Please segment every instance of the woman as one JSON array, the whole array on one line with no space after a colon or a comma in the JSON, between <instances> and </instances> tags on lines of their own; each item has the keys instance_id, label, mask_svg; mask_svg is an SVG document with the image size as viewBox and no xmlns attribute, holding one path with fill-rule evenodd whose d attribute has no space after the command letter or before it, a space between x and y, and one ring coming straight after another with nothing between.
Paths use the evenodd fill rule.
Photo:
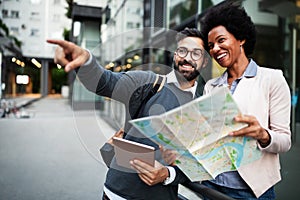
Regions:
<instances>
[{"instance_id":1,"label":"woman","mask_svg":"<svg viewBox=\"0 0 300 200\"><path fill-rule=\"evenodd\" d=\"M209 93L217 87L221 85L227 85L241 109L243 115L235 118L236 121L248 123L248 127L229 133L233 136L248 136L254 138L257 142L257 146L262 152L262 157L256 161L240 168L236 171L226 172L219 175L213 180L201 182L207 186L216 189L236 199L275 199L274 185L281 180L279 157L279 153L286 152L290 149L291 145L290 120L290 92L287 83L280 70L270 69L259 66L253 59L249 58L254 49L256 38L255 26L243 8L239 4L231 3L225 2L211 8L207 12L201 22L201 28L206 38L206 47L210 54L226 71L219 77L208 81L205 86L205 93Z\"/></svg>"}]
</instances>

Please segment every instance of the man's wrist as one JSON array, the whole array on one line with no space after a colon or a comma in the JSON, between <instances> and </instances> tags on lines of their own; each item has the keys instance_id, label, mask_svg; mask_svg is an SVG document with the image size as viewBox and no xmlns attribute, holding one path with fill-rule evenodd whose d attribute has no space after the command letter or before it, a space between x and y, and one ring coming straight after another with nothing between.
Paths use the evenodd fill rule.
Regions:
<instances>
[{"instance_id":1,"label":"man's wrist","mask_svg":"<svg viewBox=\"0 0 300 200\"><path fill-rule=\"evenodd\" d=\"M166 166L166 167L168 171L169 176L162 182L164 183L162 184L167 185L171 183L175 180L176 174L176 172L174 168L170 166Z\"/></svg>"}]
</instances>

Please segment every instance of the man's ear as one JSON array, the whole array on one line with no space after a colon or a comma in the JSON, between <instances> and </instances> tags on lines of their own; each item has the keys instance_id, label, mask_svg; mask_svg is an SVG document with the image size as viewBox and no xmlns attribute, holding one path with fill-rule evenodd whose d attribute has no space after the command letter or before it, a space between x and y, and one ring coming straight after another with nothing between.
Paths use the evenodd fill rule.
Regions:
<instances>
[{"instance_id":1,"label":"man's ear","mask_svg":"<svg viewBox=\"0 0 300 200\"><path fill-rule=\"evenodd\" d=\"M204 60L203 58L203 63L201 68L204 68L208 65L209 61L209 57L205 56Z\"/></svg>"},{"instance_id":2,"label":"man's ear","mask_svg":"<svg viewBox=\"0 0 300 200\"><path fill-rule=\"evenodd\" d=\"M204 51L203 57L204 55L202 66L202 68L204 68L208 65L211 64L212 60L212 58L208 52L206 51Z\"/></svg>"}]
</instances>

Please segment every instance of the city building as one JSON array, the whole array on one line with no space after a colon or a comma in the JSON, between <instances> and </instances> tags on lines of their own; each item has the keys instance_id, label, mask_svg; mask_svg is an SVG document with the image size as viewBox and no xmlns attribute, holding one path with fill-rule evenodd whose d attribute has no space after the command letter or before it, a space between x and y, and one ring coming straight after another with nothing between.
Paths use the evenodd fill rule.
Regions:
<instances>
[{"instance_id":1,"label":"city building","mask_svg":"<svg viewBox=\"0 0 300 200\"><path fill-rule=\"evenodd\" d=\"M185 27L194 27L199 28L199 20L208 8L223 1L221 0L126 0L109 0L105 1L87 0L70 1L69 6L74 4L75 10L71 16L73 22L65 16L67 4L65 0L2 0L0 5L3 22L9 27L10 34L15 36L22 42L21 46L23 57L14 59L25 63L25 67L21 68L13 73L25 74L27 68L31 68L30 74L33 74L26 88L16 85L10 80L18 74L9 75L5 71L8 65L17 65L3 59L6 67L2 72L2 81L7 82L5 92L15 94L19 92L39 92L44 95L55 91L51 74L52 69L56 67L52 60L55 47L46 43L45 38L63 38L64 30L71 30L70 40L92 51L96 56L101 64L112 71L122 71L143 69L152 70L158 73L167 73L168 69L166 66L170 66L172 61L172 54L175 45L170 36ZM292 123L300 119L298 97L300 81L299 76L300 68L297 66L300 60L299 51L299 31L300 13L299 8L300 0L235 0L244 5L256 25L258 31L257 44L253 57L262 66L277 68L282 70L291 88L292 100ZM99 9L99 16L93 21L85 19L76 14L76 9L87 9L83 7ZM221 69L214 64L212 70L207 76L213 77L219 74ZM78 100L84 100L86 94L84 91L79 93ZM74 91L82 89L76 86ZM42 68L36 68L40 64ZM67 85L73 84L70 81Z\"/></svg>"},{"instance_id":2,"label":"city building","mask_svg":"<svg viewBox=\"0 0 300 200\"><path fill-rule=\"evenodd\" d=\"M140 61L141 55L136 50L140 47L143 40L143 0L130 0L126 1L122 0L109 0L107 6L111 9L110 13L111 17L107 23L102 25L101 34L101 43L100 47L101 57L100 63L107 65L107 68L113 67L115 71L129 70Z\"/></svg>"},{"instance_id":3,"label":"city building","mask_svg":"<svg viewBox=\"0 0 300 200\"><path fill-rule=\"evenodd\" d=\"M129 23L126 23L126 14L120 14L121 18L114 18L109 24L116 24L118 36L113 28L106 32L104 28L101 31L102 36L107 35L101 44L102 48L101 53L103 56L100 63L114 71L122 71L143 69L150 70L163 74L167 73L172 61L172 57L174 49L174 37L169 37L186 27L191 27L200 28L199 20L204 14L206 9L223 1L221 0L178 0L174 1L148 0L143 0L143 15L142 40L137 39L133 46L126 38L127 35L132 36L140 33L138 28L129 30L124 28ZM297 39L299 35L299 1L267 0L236 0L241 3L252 18L258 30L256 49L252 56L260 65L280 69L282 70L286 79L290 86L293 101L292 114L292 127L294 127L296 120L300 121L299 101L297 101L300 82L299 76L300 68L297 66L299 62L299 39ZM219 75L222 71L217 64L213 63L212 71L205 75L208 79ZM121 1L123 6L118 8L118 12L126 12L126 5L135 1ZM141 59L132 66L132 62L135 55L138 55ZM121 47L125 44L129 44L127 50ZM205 81L199 80L203 85ZM113 8L111 4L109 8Z\"/></svg>"},{"instance_id":4,"label":"city building","mask_svg":"<svg viewBox=\"0 0 300 200\"><path fill-rule=\"evenodd\" d=\"M291 89L292 101L292 114L291 119L293 138L295 138L295 125L296 121L300 121L300 113L298 97L300 82L299 74L300 70L299 64L300 60L299 52L300 46L299 47L300 0L235 0L243 5L255 24L257 29L257 40L255 52L252 56L259 65L272 68L281 69ZM151 0L144 0L144 27L158 27L164 29L177 31L181 30L185 27L190 27L201 28L198 23L207 8L222 2L222 0L200 0L196 1L188 0L167 1ZM150 63L162 62L169 66L170 58L168 31L151 31L148 35L144 36L144 40L151 41L150 46L155 46L155 49L148 50L144 57ZM221 71L218 66L214 64L211 73L211 78L219 75Z\"/></svg>"},{"instance_id":5,"label":"city building","mask_svg":"<svg viewBox=\"0 0 300 200\"><path fill-rule=\"evenodd\" d=\"M46 38L55 38L64 39L64 32L68 30L72 21L66 17L67 9L67 4L65 0L2 0L0 5L1 15L3 22L8 28L10 36L13 36L21 42L21 46L22 56L14 58L13 56L7 56L2 60L5 62L5 66L2 70L2 82L4 82L6 86L3 92L6 95L16 95L26 93L40 93L44 95L57 92L60 88L54 84L65 76L60 69L54 68L49 68L49 58L52 58L54 53L52 47L46 43ZM28 76L28 82L18 84L15 80L18 75L23 76ZM15 61L20 61L24 65L18 65ZM56 80L52 80L52 76L56 78Z\"/></svg>"}]
</instances>

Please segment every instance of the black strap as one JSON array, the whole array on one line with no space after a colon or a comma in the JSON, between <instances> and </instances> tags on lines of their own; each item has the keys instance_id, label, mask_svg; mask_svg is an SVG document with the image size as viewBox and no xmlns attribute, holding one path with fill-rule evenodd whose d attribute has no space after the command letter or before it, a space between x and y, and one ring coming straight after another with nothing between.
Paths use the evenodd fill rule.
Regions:
<instances>
[{"instance_id":1,"label":"black strap","mask_svg":"<svg viewBox=\"0 0 300 200\"><path fill-rule=\"evenodd\" d=\"M144 108L144 107L147 102L152 96L156 94L160 87L164 78L165 77L159 76L158 75L158 80L151 90L150 91L147 96L142 102L138 108L138 109L133 119L136 119L138 116L139 118L140 113ZM105 143L100 149L100 152L103 160L107 166L109 168L113 157L115 154L114 147L110 144L109 143ZM127 136L126 135L126 133L124 133L123 137Z\"/></svg>"},{"instance_id":2,"label":"black strap","mask_svg":"<svg viewBox=\"0 0 300 200\"><path fill-rule=\"evenodd\" d=\"M160 87L162 82L164 78L165 77L159 76L158 75L158 80L151 90L150 91L144 100L143 100L132 119L134 119L138 118L142 110L144 109L145 105L150 98L155 95Z\"/></svg>"}]
</instances>

